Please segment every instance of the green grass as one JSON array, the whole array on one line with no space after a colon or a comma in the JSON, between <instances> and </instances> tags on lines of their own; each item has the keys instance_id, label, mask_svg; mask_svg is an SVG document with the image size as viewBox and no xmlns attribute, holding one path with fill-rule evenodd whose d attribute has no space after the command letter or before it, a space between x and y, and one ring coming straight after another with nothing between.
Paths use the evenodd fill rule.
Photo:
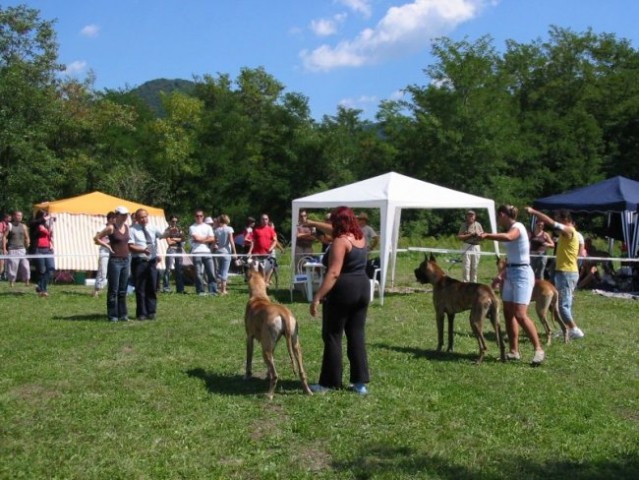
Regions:
<instances>
[{"instance_id":1,"label":"green grass","mask_svg":"<svg viewBox=\"0 0 639 480\"><path fill-rule=\"evenodd\" d=\"M306 397L291 370L283 343L278 346L276 360L281 379L274 400L265 399L266 380L242 380L245 349L242 317L247 295L243 280L234 277L228 297L203 298L192 295L161 295L157 322L107 323L104 297L91 298L86 287L53 285L50 299L37 298L32 289L20 286L10 291L6 282L0 283L0 478L156 479L160 478L319 479L418 478L449 479L639 478L639 372L637 353L637 302L612 299L578 291L574 315L587 338L565 345L558 342L547 348L547 361L541 368L529 368L532 348L524 338L522 346L525 362L501 364L493 340L483 366L473 364L478 349L464 314L456 321L455 353L436 355L432 295L411 279L411 272L423 255L406 254L401 257L396 285L418 289L413 293L399 287L388 293L383 307L376 301L369 310L367 337L371 374L370 395L362 398L346 391ZM312 382L318 379L322 349L320 321L311 318L299 292L290 306L299 319L306 370ZM487 281L493 272L493 260L482 260L482 278ZM275 297L289 304L288 290L281 286ZM257 354L254 371L263 377L265 369Z\"/></svg>"}]
</instances>

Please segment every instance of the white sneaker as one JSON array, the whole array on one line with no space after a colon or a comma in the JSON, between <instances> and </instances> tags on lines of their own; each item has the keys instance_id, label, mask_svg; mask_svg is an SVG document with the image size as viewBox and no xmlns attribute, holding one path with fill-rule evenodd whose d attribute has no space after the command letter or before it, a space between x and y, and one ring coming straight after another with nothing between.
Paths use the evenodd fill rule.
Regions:
<instances>
[{"instance_id":1,"label":"white sneaker","mask_svg":"<svg viewBox=\"0 0 639 480\"><path fill-rule=\"evenodd\" d=\"M545 357L545 352L542 350L536 350L533 358L531 363L533 366L537 366L541 364L544 361Z\"/></svg>"},{"instance_id":2,"label":"white sneaker","mask_svg":"<svg viewBox=\"0 0 639 480\"><path fill-rule=\"evenodd\" d=\"M575 328L570 329L569 335L570 339L574 340L583 338L585 335L583 331L578 327L573 327Z\"/></svg>"},{"instance_id":3,"label":"white sneaker","mask_svg":"<svg viewBox=\"0 0 639 480\"><path fill-rule=\"evenodd\" d=\"M506 358L506 360L513 361L519 361L521 358L519 352L507 352L505 356Z\"/></svg>"}]
</instances>

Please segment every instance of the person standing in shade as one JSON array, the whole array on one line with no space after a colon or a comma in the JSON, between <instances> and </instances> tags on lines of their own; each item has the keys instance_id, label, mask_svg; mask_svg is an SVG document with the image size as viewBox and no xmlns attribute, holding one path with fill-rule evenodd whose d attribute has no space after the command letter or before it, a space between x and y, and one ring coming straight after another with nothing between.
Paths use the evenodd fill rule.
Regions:
<instances>
[{"instance_id":1,"label":"person standing in shade","mask_svg":"<svg viewBox=\"0 0 639 480\"><path fill-rule=\"evenodd\" d=\"M361 230L364 237L366 243L366 247L369 252L373 250L377 247L379 240L379 236L375 231L369 224L369 220L368 216L365 212L361 212L357 217L359 226Z\"/></svg>"},{"instance_id":2,"label":"person standing in shade","mask_svg":"<svg viewBox=\"0 0 639 480\"><path fill-rule=\"evenodd\" d=\"M554 277L554 282L559 294L559 309L561 318L569 330L570 339L580 339L584 337L584 333L576 324L572 315L573 294L578 282L579 277L578 258L580 250L580 241L570 213L566 210L561 210L556 213L556 221L531 207L526 207L527 212L560 232L556 250L556 263Z\"/></svg>"},{"instance_id":3,"label":"person standing in shade","mask_svg":"<svg viewBox=\"0 0 639 480\"><path fill-rule=\"evenodd\" d=\"M295 259L296 261L304 255L313 255L313 244L316 240L315 229L307 224L308 220L308 216L306 210L300 210L299 215L299 222L296 228L296 236Z\"/></svg>"},{"instance_id":4,"label":"person standing in shade","mask_svg":"<svg viewBox=\"0 0 639 480\"><path fill-rule=\"evenodd\" d=\"M94 241L110 251L107 273L107 312L108 320L113 322L122 321L128 321L128 312L126 298L130 272L129 245L130 236L128 227L126 223L128 218L129 212L125 206L120 206L115 209L115 219L113 223L108 225L94 237ZM108 242L104 239L108 238Z\"/></svg>"},{"instance_id":5,"label":"person standing in shade","mask_svg":"<svg viewBox=\"0 0 639 480\"><path fill-rule=\"evenodd\" d=\"M4 249L4 238L8 230L8 225L11 221L11 215L7 214L3 214L0 220L0 248ZM0 280L6 279L5 266L5 262L4 258L0 258ZM4 255L5 255L4 250L2 250Z\"/></svg>"},{"instance_id":6,"label":"person standing in shade","mask_svg":"<svg viewBox=\"0 0 639 480\"><path fill-rule=\"evenodd\" d=\"M463 242L462 248L463 252L462 257L463 281L477 283L478 268L480 256L480 237L484 232L482 226L476 219L476 213L472 210L466 211L466 219L460 228L457 238Z\"/></svg>"},{"instance_id":7,"label":"person standing in shade","mask_svg":"<svg viewBox=\"0 0 639 480\"><path fill-rule=\"evenodd\" d=\"M346 333L347 345L347 354L350 364L350 389L361 395L368 393L366 384L370 381L365 341L365 326L371 286L366 270L368 252L364 235L352 210L347 207L338 207L331 215L333 243L322 260L327 269L323 282L314 296L310 308L310 313L314 318L317 314L320 302L323 302L322 317L322 338L324 342L324 349L319 383L310 387L312 391L319 393L342 388L342 336Z\"/></svg>"},{"instance_id":8,"label":"person standing in shade","mask_svg":"<svg viewBox=\"0 0 639 480\"><path fill-rule=\"evenodd\" d=\"M184 294L183 258L181 256L184 251L184 234L178 225L178 217L174 215L169 218L169 225L165 233L168 246L165 259L165 268L163 276L163 291L168 294L171 290L170 285L171 270L174 268L176 284L176 292Z\"/></svg>"},{"instance_id":9,"label":"person standing in shade","mask_svg":"<svg viewBox=\"0 0 639 480\"><path fill-rule=\"evenodd\" d=\"M36 291L40 297L49 297L48 285L55 268L53 253L52 227L51 222L54 221L44 210L38 210L33 221L31 223L31 237L35 242L35 253L37 256L34 262L38 276Z\"/></svg>"},{"instance_id":10,"label":"person standing in shade","mask_svg":"<svg viewBox=\"0 0 639 480\"><path fill-rule=\"evenodd\" d=\"M13 212L11 221L8 225L7 231L3 238L3 254L10 256L6 261L7 278L11 287L15 286L15 281L20 277L28 287L30 279L30 265L29 261L26 257L27 251L30 247L30 240L28 228L22 221L23 217L23 213L17 210Z\"/></svg>"},{"instance_id":11,"label":"person standing in shade","mask_svg":"<svg viewBox=\"0 0 639 480\"><path fill-rule=\"evenodd\" d=\"M139 209L135 212L136 222L130 229L129 247L132 254L131 263L135 281L136 309L136 320L155 320L157 311L157 294L158 276L157 265L159 261L157 240L167 237L169 233L160 231L157 227L149 224L148 212L144 209Z\"/></svg>"},{"instance_id":12,"label":"person standing in shade","mask_svg":"<svg viewBox=\"0 0 639 480\"><path fill-rule=\"evenodd\" d=\"M531 265L536 279L544 280L547 261L546 250L549 248L554 248L555 244L550 235L544 231L545 222L538 220L535 225L529 237L530 243L531 261Z\"/></svg>"},{"instance_id":13,"label":"person standing in shade","mask_svg":"<svg viewBox=\"0 0 639 480\"><path fill-rule=\"evenodd\" d=\"M210 245L215 243L215 238L213 230L210 225L204 223L204 214L202 210L195 210L195 222L189 228L189 234L191 246L191 253L193 256L193 263L195 270L195 283L196 293L201 296L214 295L217 293L217 289L213 262ZM204 285L208 285L208 294L205 290ZM203 276L206 275L206 280Z\"/></svg>"},{"instance_id":14,"label":"person standing in shade","mask_svg":"<svg viewBox=\"0 0 639 480\"><path fill-rule=\"evenodd\" d=\"M518 209L511 205L502 205L497 210L497 222L505 233L483 233L479 235L481 239L493 240L506 243L507 257L506 272L502 292L502 296L506 326L510 350L506 355L506 360L520 360L519 345L519 325L524 329L535 350L531 365L536 366L540 365L545 359L545 353L542 348L534 322L529 317L527 312L535 282L534 275L530 265L530 245L526 229L522 223L516 221L518 214Z\"/></svg>"}]
</instances>

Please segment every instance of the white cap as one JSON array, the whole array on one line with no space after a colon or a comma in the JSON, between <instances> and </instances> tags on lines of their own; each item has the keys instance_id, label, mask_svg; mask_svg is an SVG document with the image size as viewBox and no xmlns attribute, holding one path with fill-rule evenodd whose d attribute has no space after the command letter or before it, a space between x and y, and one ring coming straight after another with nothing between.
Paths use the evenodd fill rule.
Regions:
<instances>
[{"instance_id":1,"label":"white cap","mask_svg":"<svg viewBox=\"0 0 639 480\"><path fill-rule=\"evenodd\" d=\"M115 209L115 213L118 214L129 214L129 211L127 207L123 206L119 206Z\"/></svg>"}]
</instances>

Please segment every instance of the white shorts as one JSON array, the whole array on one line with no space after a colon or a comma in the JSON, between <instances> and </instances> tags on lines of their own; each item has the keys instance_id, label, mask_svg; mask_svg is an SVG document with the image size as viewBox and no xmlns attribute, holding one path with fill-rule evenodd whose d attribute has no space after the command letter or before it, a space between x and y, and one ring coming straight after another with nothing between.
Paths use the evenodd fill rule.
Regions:
<instances>
[{"instance_id":1,"label":"white shorts","mask_svg":"<svg viewBox=\"0 0 639 480\"><path fill-rule=\"evenodd\" d=\"M502 291L502 300L505 302L510 302L518 304L527 305L530 303L535 281L534 272L528 264L524 266L507 267L506 274Z\"/></svg>"}]
</instances>

